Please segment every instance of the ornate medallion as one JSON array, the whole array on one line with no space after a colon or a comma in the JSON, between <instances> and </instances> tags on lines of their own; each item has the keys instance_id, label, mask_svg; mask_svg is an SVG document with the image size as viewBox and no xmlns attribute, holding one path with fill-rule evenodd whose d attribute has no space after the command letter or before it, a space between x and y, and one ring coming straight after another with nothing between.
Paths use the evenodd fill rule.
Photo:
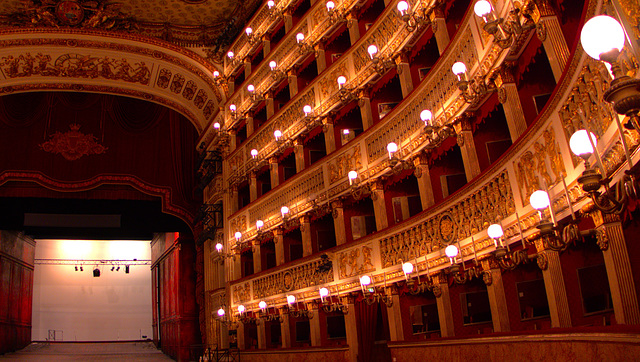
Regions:
<instances>
[{"instance_id":1,"label":"ornate medallion","mask_svg":"<svg viewBox=\"0 0 640 362\"><path fill-rule=\"evenodd\" d=\"M78 24L83 21L84 17L84 10L77 1L71 0L62 1L56 5L55 13L59 21L66 25L74 26Z\"/></svg>"},{"instance_id":2,"label":"ornate medallion","mask_svg":"<svg viewBox=\"0 0 640 362\"><path fill-rule=\"evenodd\" d=\"M288 270L284 272L283 277L283 286L285 291L290 291L293 287L293 278L292 274L290 270Z\"/></svg>"},{"instance_id":3,"label":"ornate medallion","mask_svg":"<svg viewBox=\"0 0 640 362\"><path fill-rule=\"evenodd\" d=\"M453 243L456 239L457 235L457 226L450 213L446 211L440 218L438 223L440 236L444 244L449 244Z\"/></svg>"},{"instance_id":4,"label":"ornate medallion","mask_svg":"<svg viewBox=\"0 0 640 362\"><path fill-rule=\"evenodd\" d=\"M76 124L73 124L69 126L71 130L64 133L57 132L51 136L49 140L39 145L43 151L56 154L60 154L66 159L70 161L74 161L86 155L97 154L101 154L105 152L107 148L98 143L94 135L79 133L80 125Z\"/></svg>"}]
</instances>

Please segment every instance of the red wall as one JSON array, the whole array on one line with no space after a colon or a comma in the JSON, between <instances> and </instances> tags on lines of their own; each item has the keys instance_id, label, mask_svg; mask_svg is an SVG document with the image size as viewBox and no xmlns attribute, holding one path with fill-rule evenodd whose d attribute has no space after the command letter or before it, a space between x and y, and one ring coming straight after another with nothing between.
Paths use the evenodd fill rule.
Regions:
<instances>
[{"instance_id":1,"label":"red wall","mask_svg":"<svg viewBox=\"0 0 640 362\"><path fill-rule=\"evenodd\" d=\"M152 266L154 297L154 313L153 317L154 341L166 354L180 361L189 361L192 347L200 344L198 310L195 297L196 275L194 267L196 255L194 243L192 239L176 233L158 234L152 242Z\"/></svg>"},{"instance_id":2,"label":"red wall","mask_svg":"<svg viewBox=\"0 0 640 362\"><path fill-rule=\"evenodd\" d=\"M13 233L5 231L0 231L0 354L17 350L28 345L31 342L33 270L35 243L31 240Z\"/></svg>"}]
</instances>

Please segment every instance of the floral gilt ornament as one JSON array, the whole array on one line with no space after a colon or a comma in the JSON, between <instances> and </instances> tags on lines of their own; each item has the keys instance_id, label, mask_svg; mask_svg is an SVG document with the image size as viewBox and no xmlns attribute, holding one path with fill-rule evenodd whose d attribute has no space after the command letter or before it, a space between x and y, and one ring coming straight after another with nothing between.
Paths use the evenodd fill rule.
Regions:
<instances>
[{"instance_id":1,"label":"floral gilt ornament","mask_svg":"<svg viewBox=\"0 0 640 362\"><path fill-rule=\"evenodd\" d=\"M66 159L70 161L74 161L86 155L99 154L103 154L108 148L98 143L96 137L90 134L84 134L79 131L80 125L76 124L72 124L69 126L71 130L64 133L58 132L52 135L49 140L39 145L43 151L55 154L60 154Z\"/></svg>"}]
</instances>

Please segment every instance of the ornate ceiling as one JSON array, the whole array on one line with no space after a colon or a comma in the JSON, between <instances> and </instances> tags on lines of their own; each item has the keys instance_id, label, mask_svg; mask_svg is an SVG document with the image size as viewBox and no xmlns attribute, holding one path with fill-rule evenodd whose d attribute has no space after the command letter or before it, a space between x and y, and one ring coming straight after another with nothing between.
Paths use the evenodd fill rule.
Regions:
<instances>
[{"instance_id":1,"label":"ornate ceiling","mask_svg":"<svg viewBox=\"0 0 640 362\"><path fill-rule=\"evenodd\" d=\"M18 27L90 28L117 31L126 31L163 39L184 46L209 46L223 50L231 41L260 4L260 0L130 0L122 1L100 0L2 0L0 4L0 27Z\"/></svg>"}]
</instances>

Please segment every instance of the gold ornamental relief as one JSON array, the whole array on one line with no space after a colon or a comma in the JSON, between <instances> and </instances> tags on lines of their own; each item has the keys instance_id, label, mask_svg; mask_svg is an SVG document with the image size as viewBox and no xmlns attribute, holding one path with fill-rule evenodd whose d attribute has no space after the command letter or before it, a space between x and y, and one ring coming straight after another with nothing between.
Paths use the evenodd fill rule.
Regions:
<instances>
[{"instance_id":1,"label":"gold ornamental relief","mask_svg":"<svg viewBox=\"0 0 640 362\"><path fill-rule=\"evenodd\" d=\"M330 175L330 182L333 183L337 181L346 177L349 171L356 170L356 171L362 168L361 160L361 156L360 145L356 145L353 149L346 152L337 157L334 161L329 162L328 166Z\"/></svg>"},{"instance_id":2,"label":"gold ornamental relief","mask_svg":"<svg viewBox=\"0 0 640 362\"><path fill-rule=\"evenodd\" d=\"M550 126L537 141L533 143L533 148L523 153L521 157L513 162L520 194L522 200L528 200L530 195L536 190L541 189L548 188L560 181L566 174L565 168L560 151L560 147L555 139L555 134L551 126Z\"/></svg>"},{"instance_id":3,"label":"gold ornamental relief","mask_svg":"<svg viewBox=\"0 0 640 362\"><path fill-rule=\"evenodd\" d=\"M338 255L339 278L351 277L374 270L372 262L372 248L368 245L364 245L364 246L341 252Z\"/></svg>"},{"instance_id":4,"label":"gold ornamental relief","mask_svg":"<svg viewBox=\"0 0 640 362\"><path fill-rule=\"evenodd\" d=\"M239 303L251 300L250 286L249 282L245 282L247 283L236 285L233 289L234 303Z\"/></svg>"}]
</instances>

